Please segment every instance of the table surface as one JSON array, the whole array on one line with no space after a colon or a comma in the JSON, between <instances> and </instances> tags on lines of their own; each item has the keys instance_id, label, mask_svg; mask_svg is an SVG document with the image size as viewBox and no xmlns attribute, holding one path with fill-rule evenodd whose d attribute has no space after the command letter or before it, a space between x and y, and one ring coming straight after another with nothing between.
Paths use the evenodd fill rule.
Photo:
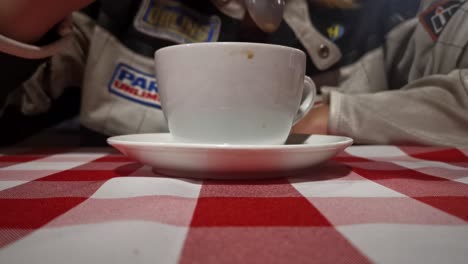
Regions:
<instances>
[{"instance_id":1,"label":"table surface","mask_svg":"<svg viewBox=\"0 0 468 264\"><path fill-rule=\"evenodd\" d=\"M468 263L468 149L389 146L352 146L326 164L290 178L258 181L205 181L156 177L149 169L107 148L98 149L5 149L0 152L0 263L345 263Z\"/></svg>"}]
</instances>

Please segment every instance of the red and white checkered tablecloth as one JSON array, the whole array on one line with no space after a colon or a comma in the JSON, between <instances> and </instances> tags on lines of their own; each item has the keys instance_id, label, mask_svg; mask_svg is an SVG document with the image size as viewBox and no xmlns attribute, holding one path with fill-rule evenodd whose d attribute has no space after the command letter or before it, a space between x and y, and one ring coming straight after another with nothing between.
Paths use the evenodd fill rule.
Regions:
<instances>
[{"instance_id":1,"label":"red and white checkered tablecloth","mask_svg":"<svg viewBox=\"0 0 468 264\"><path fill-rule=\"evenodd\" d=\"M0 264L25 263L370 263L468 263L468 149L382 146L353 146L328 163L297 176L285 179L254 181L204 181L155 177L149 169L109 149L78 149L44 150L11 149L1 151L0 160Z\"/></svg>"}]
</instances>

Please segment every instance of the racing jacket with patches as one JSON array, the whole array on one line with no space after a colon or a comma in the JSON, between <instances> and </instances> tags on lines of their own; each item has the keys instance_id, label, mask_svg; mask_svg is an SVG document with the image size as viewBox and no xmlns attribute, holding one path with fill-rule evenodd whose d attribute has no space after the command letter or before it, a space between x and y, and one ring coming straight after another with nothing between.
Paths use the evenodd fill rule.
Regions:
<instances>
[{"instance_id":1,"label":"racing jacket with patches","mask_svg":"<svg viewBox=\"0 0 468 264\"><path fill-rule=\"evenodd\" d=\"M414 144L456 146L468 146L468 0L446 0L444 1L426 1L417 17L399 25L387 35L385 44L380 48L368 53L354 65L343 68L339 87L326 87L324 94L330 105L330 118L329 129L330 133L352 136L358 143L399 144Z\"/></svg>"},{"instance_id":2,"label":"racing jacket with patches","mask_svg":"<svg viewBox=\"0 0 468 264\"><path fill-rule=\"evenodd\" d=\"M3 99L4 106L16 106L26 115L48 112L54 101L63 96L66 87L81 87L80 121L87 128L108 135L167 131L167 126L161 111L157 91L157 76L154 76L152 55L158 48L179 43L202 41L247 41L242 33L243 23L230 16L228 12L221 12L208 2L204 6L190 1L138 1L119 1L118 5L111 1L102 1L98 17L94 19L79 13L73 14L75 26L69 46L59 51L43 63L35 62L39 66L29 79L21 83ZM326 86L323 91L331 109L329 130L333 133L351 136L359 143L413 143L447 145L467 145L467 129L465 74L466 63L465 54L465 1L432 1L424 6L419 17L401 24L389 33L382 47L374 50L355 63L340 70L341 76L340 84L336 86ZM345 53L346 46L352 46L353 42L339 44L339 39L333 42L322 37L328 32L336 32L328 37L339 38L339 27L328 28L320 34L312 24L320 24L303 11L311 8L310 2L303 0L288 0L284 22L276 34L266 36L261 34L259 41L297 47L305 51L309 56L307 74L312 75L354 62L361 55L358 48ZM368 51L378 42L373 35L363 35L354 45L368 46L360 52ZM323 54L323 42L328 49ZM394 19L400 22L397 11Z\"/></svg>"}]
</instances>

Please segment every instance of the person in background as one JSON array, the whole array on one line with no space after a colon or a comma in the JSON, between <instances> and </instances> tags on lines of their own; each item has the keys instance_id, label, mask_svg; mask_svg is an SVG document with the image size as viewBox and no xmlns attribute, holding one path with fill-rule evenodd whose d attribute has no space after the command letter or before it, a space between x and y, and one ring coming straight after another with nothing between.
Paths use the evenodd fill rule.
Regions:
<instances>
[{"instance_id":1,"label":"person in background","mask_svg":"<svg viewBox=\"0 0 468 264\"><path fill-rule=\"evenodd\" d=\"M463 21L465 1L417 1L365 0L357 2L346 0L287 0L284 20L277 31L265 34L254 25L239 1L214 0L210 1L142 0L96 1L80 12L72 12L91 4L90 0L57 1L0 0L0 63L3 73L0 77L4 88L0 90L0 120L4 133L24 135L34 129L24 127L34 125L41 126L71 117L79 111L83 144L104 144L106 136L121 134L168 131L161 111L157 89L157 77L153 73L153 54L156 49L175 44L214 41L252 41L284 45L299 48L308 54L307 72L322 88L323 102L292 130L297 133L339 134L353 137L356 143L384 144L412 143L438 145L454 145L467 144L466 90L464 84L464 39L455 30Z\"/></svg>"},{"instance_id":2,"label":"person in background","mask_svg":"<svg viewBox=\"0 0 468 264\"><path fill-rule=\"evenodd\" d=\"M417 16L398 25L386 35L384 43L378 48L367 53L355 63L340 69L338 85L322 87L323 104L313 111L293 129L293 132L310 133L325 133L351 136L360 144L413 144L451 146L457 147L468 146L468 39L468 0L452 0L450 1L422 1L420 10Z\"/></svg>"}]
</instances>

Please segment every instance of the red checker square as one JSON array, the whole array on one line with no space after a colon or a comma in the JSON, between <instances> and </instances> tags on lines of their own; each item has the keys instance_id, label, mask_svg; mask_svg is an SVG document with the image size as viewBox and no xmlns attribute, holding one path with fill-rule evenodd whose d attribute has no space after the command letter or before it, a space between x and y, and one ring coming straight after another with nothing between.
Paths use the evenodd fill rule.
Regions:
<instances>
[{"instance_id":1,"label":"red checker square","mask_svg":"<svg viewBox=\"0 0 468 264\"><path fill-rule=\"evenodd\" d=\"M433 206L450 214L458 217L468 222L468 196L462 197L446 197L440 196L438 197L419 197L418 200Z\"/></svg>"},{"instance_id":2,"label":"red checker square","mask_svg":"<svg viewBox=\"0 0 468 264\"><path fill-rule=\"evenodd\" d=\"M257 181L228 181L230 182L222 181L204 181L200 194L200 197L302 197L302 196L288 181L284 179L272 180L267 181L263 180Z\"/></svg>"},{"instance_id":3,"label":"red checker square","mask_svg":"<svg viewBox=\"0 0 468 264\"><path fill-rule=\"evenodd\" d=\"M59 170L14 170L2 169L4 170L0 170L0 181L30 181L60 172Z\"/></svg>"},{"instance_id":4,"label":"red checker square","mask_svg":"<svg viewBox=\"0 0 468 264\"><path fill-rule=\"evenodd\" d=\"M285 226L329 226L330 224L321 214L318 210L309 203L307 199L299 197L264 198L214 197L199 198L195 212L192 221L191 226Z\"/></svg>"},{"instance_id":5,"label":"red checker square","mask_svg":"<svg viewBox=\"0 0 468 264\"><path fill-rule=\"evenodd\" d=\"M439 161L451 163L458 162L464 163L468 163L468 157L464 153L457 149L451 148L432 148L428 150L427 148L403 147L399 148L401 149L413 157L424 160Z\"/></svg>"},{"instance_id":6,"label":"red checker square","mask_svg":"<svg viewBox=\"0 0 468 264\"><path fill-rule=\"evenodd\" d=\"M371 263L368 259L332 227L217 227L213 228L190 228L179 263L202 263L206 264L231 263L332 263Z\"/></svg>"},{"instance_id":7,"label":"red checker square","mask_svg":"<svg viewBox=\"0 0 468 264\"><path fill-rule=\"evenodd\" d=\"M0 221L0 227L4 228L35 229L41 227L53 219L63 214L72 208L84 201L87 198L71 197L65 198L54 198L32 199L0 199L0 210L1 214Z\"/></svg>"},{"instance_id":8,"label":"red checker square","mask_svg":"<svg viewBox=\"0 0 468 264\"><path fill-rule=\"evenodd\" d=\"M89 182L83 181L62 181L58 182L50 181L32 181L1 191L0 192L0 198L15 199L27 199L42 198L65 197L83 197L85 198L91 196L105 182L93 181Z\"/></svg>"},{"instance_id":9,"label":"red checker square","mask_svg":"<svg viewBox=\"0 0 468 264\"><path fill-rule=\"evenodd\" d=\"M446 179L453 180L464 178L468 176L468 169L464 169L458 170L459 169L454 169L440 168L432 167L430 168L419 168L418 171L422 173L431 175Z\"/></svg>"},{"instance_id":10,"label":"red checker square","mask_svg":"<svg viewBox=\"0 0 468 264\"><path fill-rule=\"evenodd\" d=\"M408 197L374 198L341 198L308 198L332 224L337 225L369 224L380 223L403 224L440 225L461 225L466 223L463 220L459 219L428 205Z\"/></svg>"},{"instance_id":11,"label":"red checker square","mask_svg":"<svg viewBox=\"0 0 468 264\"><path fill-rule=\"evenodd\" d=\"M8 155L4 156L0 156L0 162L19 163L27 162L47 157L48 156L42 155Z\"/></svg>"},{"instance_id":12,"label":"red checker square","mask_svg":"<svg viewBox=\"0 0 468 264\"><path fill-rule=\"evenodd\" d=\"M166 196L144 196L142 197L111 199L89 199L79 206L49 224L49 226L64 226L105 222L116 221L135 220L150 221L178 226L188 226L192 217L196 203L196 199Z\"/></svg>"}]
</instances>

